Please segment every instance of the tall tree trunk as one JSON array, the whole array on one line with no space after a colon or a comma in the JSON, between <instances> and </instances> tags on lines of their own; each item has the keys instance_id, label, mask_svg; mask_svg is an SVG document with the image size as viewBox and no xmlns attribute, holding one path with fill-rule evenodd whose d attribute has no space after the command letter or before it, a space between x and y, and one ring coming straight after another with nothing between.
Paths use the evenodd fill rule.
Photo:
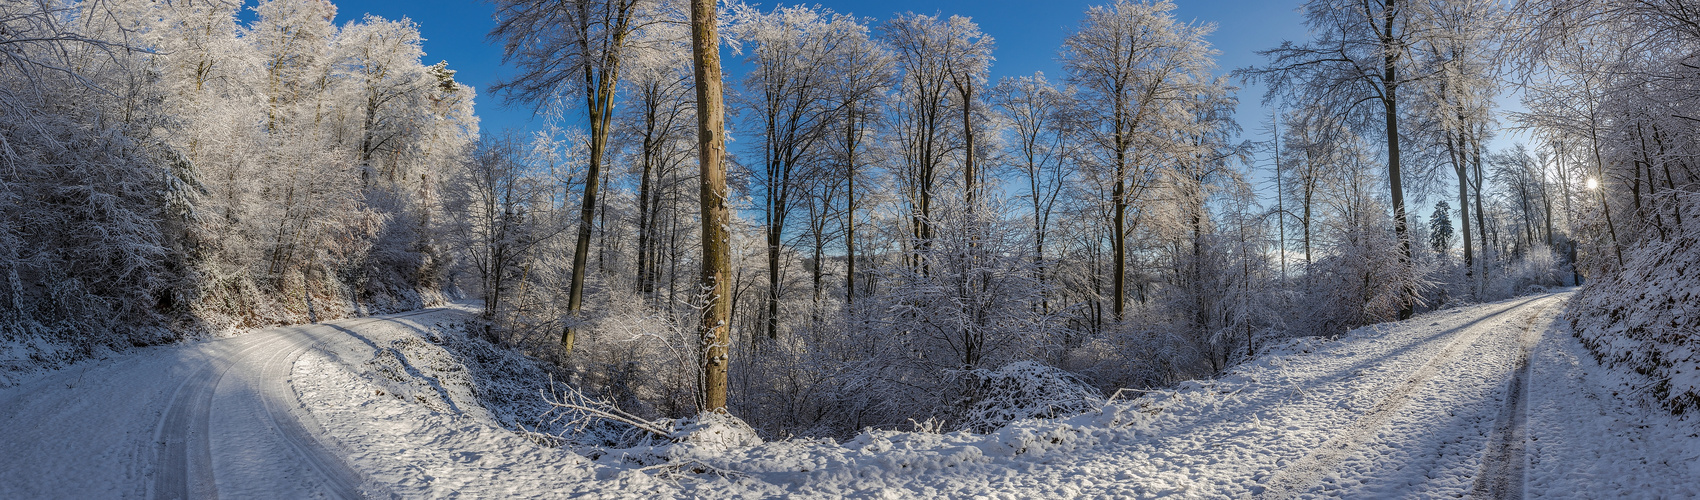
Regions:
<instances>
[{"instance_id":1,"label":"tall tree trunk","mask_svg":"<svg viewBox=\"0 0 1700 500\"><path fill-rule=\"evenodd\" d=\"M1301 224L1305 262L1305 274L1307 281L1310 275L1310 267L1313 262L1311 241L1312 212L1315 187L1314 164L1314 158L1307 152L1307 168L1312 170L1305 176L1303 190L1304 190L1302 211Z\"/></svg>"},{"instance_id":2,"label":"tall tree trunk","mask_svg":"<svg viewBox=\"0 0 1700 500\"><path fill-rule=\"evenodd\" d=\"M1127 194L1127 177L1128 163L1127 152L1130 147L1132 130L1124 117L1127 105L1126 98L1118 93L1112 103L1115 120L1113 132L1113 145L1115 149L1115 171L1112 190L1113 215L1112 244L1112 277L1113 299L1112 310L1114 319L1118 324L1125 319L1126 287L1126 211L1129 205Z\"/></svg>"},{"instance_id":3,"label":"tall tree trunk","mask_svg":"<svg viewBox=\"0 0 1700 500\"><path fill-rule=\"evenodd\" d=\"M1541 192L1543 209L1543 218L1545 243L1550 249L1554 244L1554 236L1552 216L1552 205L1548 183L1546 182L1544 166L1542 166Z\"/></svg>"},{"instance_id":4,"label":"tall tree trunk","mask_svg":"<svg viewBox=\"0 0 1700 500\"><path fill-rule=\"evenodd\" d=\"M1458 181L1459 197L1459 213L1462 230L1462 236L1466 274L1466 280L1471 286L1472 297L1478 295L1479 289L1476 283L1477 276L1470 219L1469 177L1465 138L1468 132L1464 125L1467 121L1462 102L1463 96L1459 95L1457 103L1450 105L1461 130L1445 130L1446 147ZM1444 98L1451 98L1446 81L1442 80L1440 85Z\"/></svg>"},{"instance_id":5,"label":"tall tree trunk","mask_svg":"<svg viewBox=\"0 0 1700 500\"><path fill-rule=\"evenodd\" d=\"M576 333L573 328L580 315L588 256L602 175L602 162L609 132L618 75L619 57L612 51L602 66L602 72L599 79L589 63L584 68L588 114L591 130L591 137L585 188L573 258L573 266L569 289L568 318L561 337L562 348L570 354L574 347ZM613 42L617 46L624 43L624 35L617 35Z\"/></svg>"},{"instance_id":6,"label":"tall tree trunk","mask_svg":"<svg viewBox=\"0 0 1700 500\"><path fill-rule=\"evenodd\" d=\"M1528 202L1530 202L1527 182L1518 182L1518 187L1516 187L1516 194L1521 197L1519 204L1523 209L1523 247L1527 247L1535 242L1535 212Z\"/></svg>"},{"instance_id":7,"label":"tall tree trunk","mask_svg":"<svg viewBox=\"0 0 1700 500\"><path fill-rule=\"evenodd\" d=\"M1597 193L1603 212L1607 228L1618 266L1621 269L1623 262L1622 249L1615 231L1615 225L1612 220L1609 203L1605 193L1607 185L1602 155L1600 151L1600 142L1597 136L1597 130L1591 130L1592 147L1598 181Z\"/></svg>"},{"instance_id":8,"label":"tall tree trunk","mask_svg":"<svg viewBox=\"0 0 1700 500\"><path fill-rule=\"evenodd\" d=\"M1670 167L1670 162L1667 155L1668 151L1667 145L1663 139L1664 135L1660 130L1656 124L1652 124L1652 135L1658 148L1660 157L1658 162L1666 176L1666 181L1667 189L1674 189L1676 188ZM1681 208L1682 203L1671 203L1671 207L1675 225L1679 231L1683 223ZM1651 170L1648 176L1653 177Z\"/></svg>"},{"instance_id":9,"label":"tall tree trunk","mask_svg":"<svg viewBox=\"0 0 1700 500\"><path fill-rule=\"evenodd\" d=\"M597 266L598 272L607 275L606 259L608 240L606 219L607 215L607 207L601 203L597 208L597 221L595 234L597 242ZM604 179L599 183L601 191L596 198L600 199L606 198L611 171L603 171Z\"/></svg>"},{"instance_id":10,"label":"tall tree trunk","mask_svg":"<svg viewBox=\"0 0 1700 500\"><path fill-rule=\"evenodd\" d=\"M370 164L374 138L373 129L375 123L377 108L377 104L373 98L369 97L363 113L362 134L361 145L357 163L361 169L362 187L369 187L369 179L372 168Z\"/></svg>"},{"instance_id":11,"label":"tall tree trunk","mask_svg":"<svg viewBox=\"0 0 1700 500\"><path fill-rule=\"evenodd\" d=\"M845 302L847 306L854 303L856 295L855 289L856 279L856 257L855 234L856 215L855 158L858 137L854 107L849 107L845 141L846 151L845 176L847 182L845 220L846 279Z\"/></svg>"},{"instance_id":12,"label":"tall tree trunk","mask_svg":"<svg viewBox=\"0 0 1700 500\"><path fill-rule=\"evenodd\" d=\"M782 246L781 223L774 223L769 225L766 236L767 244L767 256L768 288L766 296L766 312L765 331L768 339L777 339L779 320L778 316L780 296L780 254Z\"/></svg>"},{"instance_id":13,"label":"tall tree trunk","mask_svg":"<svg viewBox=\"0 0 1700 500\"><path fill-rule=\"evenodd\" d=\"M1276 192L1275 196L1277 205L1276 210L1278 225L1278 255L1280 259L1280 267L1282 286L1286 286L1286 280L1288 275L1286 254L1288 249L1285 238L1285 221L1287 214L1284 210L1284 193L1282 187L1282 172L1279 128L1278 121L1279 117L1278 113L1271 116L1275 170ZM1248 359L1250 356L1250 341L1248 336Z\"/></svg>"},{"instance_id":14,"label":"tall tree trunk","mask_svg":"<svg viewBox=\"0 0 1700 500\"><path fill-rule=\"evenodd\" d=\"M1197 326L1197 332L1201 333L1210 332L1210 313L1205 294L1217 292L1213 290L1206 292L1204 280L1204 254L1203 207L1200 193L1194 192L1189 194L1190 223L1192 231L1192 261L1190 265L1190 287L1193 291L1193 295ZM1189 191L1201 189L1202 185L1189 186ZM1214 365L1214 354L1212 354L1212 361ZM1213 370L1220 367L1213 366Z\"/></svg>"},{"instance_id":15,"label":"tall tree trunk","mask_svg":"<svg viewBox=\"0 0 1700 500\"><path fill-rule=\"evenodd\" d=\"M653 138L655 126L655 116L654 105L647 105L644 138L642 143L641 160L642 164L638 202L638 241L636 278L638 291L647 298L653 293L653 282L650 277L652 265L650 248L655 242L651 234L655 223L654 218L651 214L651 198L652 184L651 177L654 170L655 142Z\"/></svg>"},{"instance_id":16,"label":"tall tree trunk","mask_svg":"<svg viewBox=\"0 0 1700 500\"><path fill-rule=\"evenodd\" d=\"M703 260L701 287L707 293L700 326L701 337L700 412L725 411L727 392L728 347L730 343L731 291L728 286L731 272L728 196L726 185L724 115L721 71L716 30L716 0L691 0L692 47L698 110L698 141L701 188L700 192Z\"/></svg>"},{"instance_id":17,"label":"tall tree trunk","mask_svg":"<svg viewBox=\"0 0 1700 500\"><path fill-rule=\"evenodd\" d=\"M970 214L974 212L978 187L978 173L976 169L976 139L972 125L972 113L973 83L970 76L964 75L962 80L954 83L962 100L962 110L961 117L963 130L964 152L964 178L966 208Z\"/></svg>"},{"instance_id":18,"label":"tall tree trunk","mask_svg":"<svg viewBox=\"0 0 1700 500\"><path fill-rule=\"evenodd\" d=\"M1113 298L1112 309L1114 321L1118 323L1124 319L1124 310L1126 299L1126 222L1125 212L1128 206L1123 168L1120 164L1112 191L1113 204L1112 255L1112 278ZM1118 152L1118 158L1123 154Z\"/></svg>"},{"instance_id":19,"label":"tall tree trunk","mask_svg":"<svg viewBox=\"0 0 1700 500\"><path fill-rule=\"evenodd\" d=\"M1459 208L1467 281L1471 282L1474 291L1474 280L1476 275L1470 218L1469 177L1469 171L1461 147L1455 143L1453 135L1449 130L1446 140L1450 160L1453 165L1458 182Z\"/></svg>"},{"instance_id":20,"label":"tall tree trunk","mask_svg":"<svg viewBox=\"0 0 1700 500\"><path fill-rule=\"evenodd\" d=\"M813 233L813 241L812 256L814 264L812 268L812 280L813 290L812 299L814 324L819 325L821 318L821 303L824 297L823 273L824 269L824 248L825 242L824 238L825 222L824 214L819 222L811 222Z\"/></svg>"},{"instance_id":21,"label":"tall tree trunk","mask_svg":"<svg viewBox=\"0 0 1700 500\"><path fill-rule=\"evenodd\" d=\"M1469 167L1473 169L1474 176L1471 185L1473 193L1473 202L1476 208L1475 216L1479 234L1482 252L1481 272L1478 278L1485 287L1488 271L1488 265L1492 263L1488 260L1489 254L1487 250L1494 247L1490 246L1488 241L1489 233L1485 224L1485 212L1482 192L1484 181L1484 173L1482 167L1481 145L1478 137L1473 132L1462 136L1468 139L1468 149L1463 152L1470 155L1469 162ZM1461 142L1462 147L1467 145Z\"/></svg>"},{"instance_id":22,"label":"tall tree trunk","mask_svg":"<svg viewBox=\"0 0 1700 500\"><path fill-rule=\"evenodd\" d=\"M1394 25L1399 8L1397 0L1388 0L1384 7L1384 34L1382 39L1383 57L1383 100L1387 141L1388 169L1391 200L1394 208L1396 237L1404 258L1400 264L1408 273L1414 264L1407 226L1407 213L1403 197L1399 139L1397 89L1398 91L1397 61L1399 54L1396 49L1398 44ZM1398 314L1398 319L1408 319L1413 313L1413 304L1409 297L1410 290L1405 290L1406 297L1402 297Z\"/></svg>"}]
</instances>

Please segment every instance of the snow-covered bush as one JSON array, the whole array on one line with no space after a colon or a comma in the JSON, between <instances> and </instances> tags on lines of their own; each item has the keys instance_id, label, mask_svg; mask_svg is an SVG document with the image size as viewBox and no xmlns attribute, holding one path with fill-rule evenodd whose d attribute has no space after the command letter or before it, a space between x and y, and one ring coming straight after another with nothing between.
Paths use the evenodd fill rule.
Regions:
<instances>
[{"instance_id":1,"label":"snow-covered bush","mask_svg":"<svg viewBox=\"0 0 1700 500\"><path fill-rule=\"evenodd\" d=\"M1619 272L1601 277L1592 282L1575 297L1567 312L1576 335L1604 363L1636 371L1649 379L1650 395L1674 413L1700 410L1700 270L1693 266L1700 261L1700 225L1690 223L1662 238L1652 234L1634 247L1625 250L1623 267ZM1677 198L1684 213L1700 213L1700 194L1684 193Z\"/></svg>"},{"instance_id":2,"label":"snow-covered bush","mask_svg":"<svg viewBox=\"0 0 1700 500\"><path fill-rule=\"evenodd\" d=\"M696 410L697 365L695 332L686 327L682 319L667 316L664 312L646 307L630 307L644 302L637 294L623 287L619 289L604 288L591 294L588 310L597 312L579 324L579 339L574 351L558 361L570 375L562 382L577 387L630 413L650 420L690 414Z\"/></svg>"},{"instance_id":3,"label":"snow-covered bush","mask_svg":"<svg viewBox=\"0 0 1700 500\"><path fill-rule=\"evenodd\" d=\"M706 412L690 418L680 419L673 422L673 438L675 442L689 444L709 453L722 452L761 444L763 441L749 424L734 416L720 412Z\"/></svg>"},{"instance_id":4,"label":"snow-covered bush","mask_svg":"<svg viewBox=\"0 0 1700 500\"><path fill-rule=\"evenodd\" d=\"M0 65L0 283L0 342L39 345L22 359L0 359L0 365L50 364L91 355L94 351L158 343L174 338L168 315L182 315L184 280L194 277L180 245L194 245L175 230L197 217L194 203L201 193L190 166L180 152L151 135L159 117L152 106L138 105L126 120L113 116L125 97L107 89L117 88L130 62L120 47L79 33L82 23L69 21L75 8L69 4L30 1L0 3L0 45L5 63Z\"/></svg>"},{"instance_id":5,"label":"snow-covered bush","mask_svg":"<svg viewBox=\"0 0 1700 500\"><path fill-rule=\"evenodd\" d=\"M1300 317L1292 321L1294 326L1315 335L1336 335L1359 326L1396 319L1402 301L1417 301L1432 285L1428 280L1426 270L1409 268L1399 264L1404 259L1391 231L1377 229L1386 225L1371 224L1354 228L1353 232L1341 235L1343 240L1336 248L1335 254L1318 259L1310 268L1304 284L1306 299L1301 305Z\"/></svg>"},{"instance_id":6,"label":"snow-covered bush","mask_svg":"<svg viewBox=\"0 0 1700 500\"><path fill-rule=\"evenodd\" d=\"M961 418L961 427L976 432L988 432L1015 421L1037 418L1056 418L1101 407L1105 399L1097 390L1072 373L1031 361L1018 361L993 369L976 369L962 373L968 404Z\"/></svg>"},{"instance_id":7,"label":"snow-covered bush","mask_svg":"<svg viewBox=\"0 0 1700 500\"><path fill-rule=\"evenodd\" d=\"M426 339L451 354L457 362L466 367L473 381L472 392L498 423L511 430L556 435L564 430L558 421L549 418L552 407L544 397L553 390L552 384L564 375L551 365L508 348L492 343L481 337L482 325L475 321L465 321L449 324L440 324L426 330Z\"/></svg>"}]
</instances>

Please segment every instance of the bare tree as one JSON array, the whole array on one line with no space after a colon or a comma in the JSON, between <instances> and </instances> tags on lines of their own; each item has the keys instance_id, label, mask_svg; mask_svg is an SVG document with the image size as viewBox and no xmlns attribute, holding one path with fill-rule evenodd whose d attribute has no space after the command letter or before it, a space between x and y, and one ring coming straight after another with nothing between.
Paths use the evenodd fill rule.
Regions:
<instances>
[{"instance_id":1,"label":"bare tree","mask_svg":"<svg viewBox=\"0 0 1700 500\"><path fill-rule=\"evenodd\" d=\"M1034 262L1038 279L1044 283L1045 245L1051 229L1051 219L1066 183L1069 160L1074 158L1078 137L1068 114L1073 96L1052 86L1040 72L1035 75L1003 79L991 92L990 101L1006 123L1012 137L1009 155L1026 182L1028 200L1031 204L1033 228Z\"/></svg>"},{"instance_id":2,"label":"bare tree","mask_svg":"<svg viewBox=\"0 0 1700 500\"><path fill-rule=\"evenodd\" d=\"M1412 71L1412 46L1425 35L1423 26L1414 22L1423 4L1400 0L1309 0L1302 8L1314 39L1304 46L1286 40L1280 47L1259 52L1271 60L1268 66L1236 70L1236 74L1244 78L1266 82L1270 88L1266 100L1282 96L1294 101L1315 100L1294 104L1306 106L1321 106L1351 117L1353 126L1373 129L1374 118L1381 118L1380 126L1385 142L1390 197L1394 214L1394 228L1405 258L1401 265L1413 266L1403 187L1404 174L1401 169L1400 89L1422 77ZM1399 310L1399 318L1407 318L1412 314L1413 304L1407 301ZM1363 109L1366 103L1379 104L1379 113Z\"/></svg>"},{"instance_id":3,"label":"bare tree","mask_svg":"<svg viewBox=\"0 0 1700 500\"><path fill-rule=\"evenodd\" d=\"M862 206L863 194L856 186L866 174L861 168L868 161L860 154L875 126L882 121L880 110L893 83L895 58L887 46L861 32L844 49L836 52L835 75L829 83L832 87L831 96L836 114L838 131L833 146L844 191L841 215L846 267L844 296L847 304L856 301L857 265L857 210Z\"/></svg>"},{"instance_id":4,"label":"bare tree","mask_svg":"<svg viewBox=\"0 0 1700 500\"><path fill-rule=\"evenodd\" d=\"M779 337L779 305L783 290L782 265L786 226L792 211L808 197L822 195L808 192L812 178L821 175L828 151L828 132L835 116L832 80L838 77L834 67L842 51L859 49L858 39L866 40L866 28L850 17L807 7L783 7L766 14L742 3L733 10L737 33L755 45L749 58L754 67L747 77L745 107L751 111L763 141L762 160L757 173L767 255L767 286L764 329L769 340Z\"/></svg>"},{"instance_id":5,"label":"bare tree","mask_svg":"<svg viewBox=\"0 0 1700 500\"><path fill-rule=\"evenodd\" d=\"M523 162L522 145L511 135L484 139L468 157L449 185L445 206L450 218L448 224L451 236L469 258L479 277L480 290L485 306L483 314L487 336L504 329L511 323L509 300L515 298L513 287L518 285L535 259L534 250L565 227L553 222L549 209L550 185Z\"/></svg>"},{"instance_id":6,"label":"bare tree","mask_svg":"<svg viewBox=\"0 0 1700 500\"><path fill-rule=\"evenodd\" d=\"M947 161L954 139L967 151L966 135L952 136L948 125L952 89L972 99L972 75L981 74L989 63L990 41L969 18L957 16L946 18L909 13L890 20L881 27L884 38L896 51L901 77L892 117L901 154L902 171L899 177L910 216L911 250L925 250L934 237L935 207L939 184L946 176ZM965 194L973 189L973 157L964 156ZM972 134L971 119L959 133ZM964 119L971 117L972 109L962 109ZM922 260L916 259L911 262L919 266ZM959 101L958 106L972 106Z\"/></svg>"},{"instance_id":7,"label":"bare tree","mask_svg":"<svg viewBox=\"0 0 1700 500\"><path fill-rule=\"evenodd\" d=\"M1477 261L1470 222L1472 191L1475 196L1476 233L1481 233L1485 241L1480 172L1487 122L1491 120L1492 98L1498 86L1491 59L1496 51L1497 29L1507 22L1499 3L1473 0L1434 2L1424 11L1425 23L1431 26L1423 43L1426 71L1432 75L1423 87L1427 101L1421 109L1429 113L1431 135L1438 136L1446 153L1446 162L1452 167L1458 187L1459 216L1463 224L1464 261L1467 279L1471 281L1473 293L1480 294L1486 267Z\"/></svg>"},{"instance_id":8,"label":"bare tree","mask_svg":"<svg viewBox=\"0 0 1700 500\"><path fill-rule=\"evenodd\" d=\"M692 106L688 54L682 45L661 47L653 57L639 62L631 71L628 100L634 111L628 115L621 140L637 143L636 159L632 160L638 169L637 215L636 228L638 235L635 276L636 290L652 299L661 273L659 266L664 257L661 251L661 215L664 196L671 186L663 182L694 151L694 138L690 137Z\"/></svg>"}]
</instances>

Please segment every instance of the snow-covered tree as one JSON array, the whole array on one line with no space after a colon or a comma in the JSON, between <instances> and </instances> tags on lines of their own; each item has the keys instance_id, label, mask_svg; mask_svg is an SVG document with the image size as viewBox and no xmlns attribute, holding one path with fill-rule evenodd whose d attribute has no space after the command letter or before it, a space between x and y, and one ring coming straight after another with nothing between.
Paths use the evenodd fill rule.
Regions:
<instances>
[{"instance_id":1,"label":"snow-covered tree","mask_svg":"<svg viewBox=\"0 0 1700 500\"><path fill-rule=\"evenodd\" d=\"M1423 22L1427 3L1393 0L1355 2L1340 0L1309 0L1301 8L1313 39L1303 45L1287 41L1278 47L1260 52L1271 61L1267 66L1236 71L1239 76L1268 84L1267 100L1279 97L1296 106L1315 106L1346 117L1344 122L1358 131L1378 133L1384 139L1388 187L1393 213L1392 223L1405 257L1404 265L1412 266L1404 187L1405 175L1400 140L1406 129L1400 127L1402 91L1422 75L1415 72L1413 49L1431 26ZM1414 304L1403 304L1399 309L1400 318L1411 316Z\"/></svg>"},{"instance_id":2,"label":"snow-covered tree","mask_svg":"<svg viewBox=\"0 0 1700 500\"><path fill-rule=\"evenodd\" d=\"M499 92L505 92L514 100L531 103L540 109L582 103L589 127L590 149L573 258L573 270L567 314L575 319L581 308L591 239L597 210L616 97L627 59L639 57L652 36L662 41L676 38L676 31L650 28L678 16L667 4L651 0L578 0L567 2L531 0L502 0L496 3L497 26L490 35L503 41L505 60L519 65L520 74L494 87ZM574 335L570 320L561 335L561 344L570 351Z\"/></svg>"},{"instance_id":3,"label":"snow-covered tree","mask_svg":"<svg viewBox=\"0 0 1700 500\"><path fill-rule=\"evenodd\" d=\"M1079 30L1065 39L1062 60L1070 80L1079 90L1076 102L1085 144L1081 164L1088 168L1087 176L1108 187L1113 318L1123 321L1127 304L1128 236L1138 230L1138 207L1159 175L1158 165L1176 162L1188 147L1186 134L1202 124L1191 104L1212 84L1213 50L1204 39L1214 26L1183 24L1172 16L1175 5L1169 2L1118 2L1112 5L1089 8Z\"/></svg>"}]
</instances>

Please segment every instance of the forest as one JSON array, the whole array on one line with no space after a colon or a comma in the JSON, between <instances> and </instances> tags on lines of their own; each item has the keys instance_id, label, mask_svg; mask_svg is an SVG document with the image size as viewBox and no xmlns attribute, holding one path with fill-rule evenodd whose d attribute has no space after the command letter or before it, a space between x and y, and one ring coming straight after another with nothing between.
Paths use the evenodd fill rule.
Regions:
<instances>
[{"instance_id":1,"label":"forest","mask_svg":"<svg viewBox=\"0 0 1700 500\"><path fill-rule=\"evenodd\" d=\"M1256 67L1218 68L1212 24L1177 18L1170 0L1119 0L1085 10L1056 53L1063 74L990 78L998 41L970 19L945 13L862 17L817 6L722 3L715 22L693 23L690 3L678 0L492 0L496 28L488 35L518 72L487 90L459 83L449 62L428 62L414 21L367 16L338 26L329 0L10 0L0 3L0 335L8 347L0 371L263 327L477 301L479 336L547 364L575 403L650 420L724 409L768 436L848 437L867 427L990 430L1015 420L1076 414L1119 393L1219 374L1284 338L1330 335L1415 314L1585 283L1570 313L1597 356L1667 380L1655 390L1674 412L1700 407L1700 382L1677 374L1696 354L1696 279L1682 270L1700 258L1700 181L1694 171L1700 149L1700 8L1680 0L1306 0L1296 3L1311 37L1269 45ZM481 97L532 106L553 125L541 131L481 131L474 106ZM693 25L706 30L729 72L693 53ZM1234 116L1238 101L1260 99L1277 111L1267 116ZM1515 134L1524 141L1495 149L1495 138ZM724 151L701 149L711 135Z\"/></svg>"}]
</instances>

